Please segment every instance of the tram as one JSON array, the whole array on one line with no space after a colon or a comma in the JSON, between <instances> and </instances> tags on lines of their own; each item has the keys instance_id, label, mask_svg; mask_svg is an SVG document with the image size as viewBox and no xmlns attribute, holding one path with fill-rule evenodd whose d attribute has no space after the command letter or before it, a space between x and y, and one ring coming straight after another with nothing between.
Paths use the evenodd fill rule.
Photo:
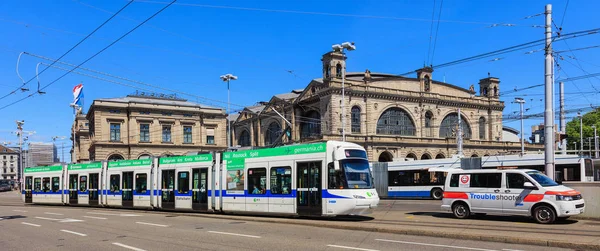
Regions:
<instances>
[{"instance_id":1,"label":"tram","mask_svg":"<svg viewBox=\"0 0 600 251\"><path fill-rule=\"evenodd\" d=\"M375 190L366 152L360 145L344 142L329 141L319 143L292 145L273 148L184 156L166 157L138 160L129 160L28 168L24 170L25 182L22 194L25 203L150 209L207 212L228 212L310 216L360 215L369 214L379 204L379 196Z\"/></svg>"}]
</instances>

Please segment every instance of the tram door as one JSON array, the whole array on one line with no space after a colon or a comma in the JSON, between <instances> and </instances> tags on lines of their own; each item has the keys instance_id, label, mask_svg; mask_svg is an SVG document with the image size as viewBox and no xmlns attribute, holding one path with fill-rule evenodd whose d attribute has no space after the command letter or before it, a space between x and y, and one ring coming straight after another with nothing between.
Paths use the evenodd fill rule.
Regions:
<instances>
[{"instance_id":1,"label":"tram door","mask_svg":"<svg viewBox=\"0 0 600 251\"><path fill-rule=\"evenodd\" d=\"M25 176L25 203L32 203L32 178L31 176L27 176L26 178Z\"/></svg>"},{"instance_id":2,"label":"tram door","mask_svg":"<svg viewBox=\"0 0 600 251\"><path fill-rule=\"evenodd\" d=\"M123 181L122 188L122 206L125 207L133 207L133 172L123 172L123 176L122 183Z\"/></svg>"},{"instance_id":3,"label":"tram door","mask_svg":"<svg viewBox=\"0 0 600 251\"><path fill-rule=\"evenodd\" d=\"M297 213L300 215L322 215L321 184L321 161L316 161L312 162L303 162L297 163Z\"/></svg>"},{"instance_id":4,"label":"tram door","mask_svg":"<svg viewBox=\"0 0 600 251\"><path fill-rule=\"evenodd\" d=\"M89 175L89 205L98 205L98 190L99 174L97 173L93 173Z\"/></svg>"},{"instance_id":5,"label":"tram door","mask_svg":"<svg viewBox=\"0 0 600 251\"><path fill-rule=\"evenodd\" d=\"M195 210L208 210L208 197L207 193L208 177L208 168L203 168L201 169L192 169L192 208Z\"/></svg>"},{"instance_id":6,"label":"tram door","mask_svg":"<svg viewBox=\"0 0 600 251\"><path fill-rule=\"evenodd\" d=\"M73 174L69 175L69 204L73 205L77 205L78 203L78 175L76 174Z\"/></svg>"},{"instance_id":7,"label":"tram door","mask_svg":"<svg viewBox=\"0 0 600 251\"><path fill-rule=\"evenodd\" d=\"M175 207L175 203L174 199L175 199L174 193L175 175L175 170L163 170L162 173L162 187L161 185L162 193L161 201L162 203L162 208L170 209L174 209Z\"/></svg>"}]
</instances>

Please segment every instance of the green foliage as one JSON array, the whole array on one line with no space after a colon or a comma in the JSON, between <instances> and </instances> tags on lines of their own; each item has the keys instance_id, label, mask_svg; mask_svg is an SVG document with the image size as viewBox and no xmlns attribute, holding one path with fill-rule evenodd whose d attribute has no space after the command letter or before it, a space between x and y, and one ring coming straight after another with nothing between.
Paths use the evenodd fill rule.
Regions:
<instances>
[{"instance_id":1,"label":"green foliage","mask_svg":"<svg viewBox=\"0 0 600 251\"><path fill-rule=\"evenodd\" d=\"M600 110L596 110L591 112L584 114L582 119L583 123L583 137L585 149L589 148L587 137L594 137L594 128L591 126L594 125L597 127L597 133L600 134ZM577 149L580 150L580 118L576 117L569 121L566 126L566 132L568 136L568 149L572 150L575 149L573 142L577 143ZM594 142L592 138L592 144Z\"/></svg>"}]
</instances>

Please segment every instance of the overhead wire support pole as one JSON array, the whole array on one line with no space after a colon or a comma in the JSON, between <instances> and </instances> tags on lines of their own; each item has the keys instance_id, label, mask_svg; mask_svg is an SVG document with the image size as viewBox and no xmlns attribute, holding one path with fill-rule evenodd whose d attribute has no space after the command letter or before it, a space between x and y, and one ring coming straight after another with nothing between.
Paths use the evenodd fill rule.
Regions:
<instances>
[{"instance_id":1,"label":"overhead wire support pole","mask_svg":"<svg viewBox=\"0 0 600 251\"><path fill-rule=\"evenodd\" d=\"M553 62L552 57L552 19L551 15L552 11L552 5L548 4L545 8L545 15L546 19L545 24L545 116L544 114L545 121L544 125L545 143L545 174L553 180L555 180L554 165L554 149L553 102L553 95L552 66Z\"/></svg>"},{"instance_id":2,"label":"overhead wire support pole","mask_svg":"<svg viewBox=\"0 0 600 251\"><path fill-rule=\"evenodd\" d=\"M560 131L561 135L567 134L566 133L566 117L564 100L564 96L565 92L564 91L564 82L560 82L559 84L560 102L560 108L559 106L560 112ZM567 155L567 145L568 145L566 137L564 138L563 138L560 144L561 146L561 154L565 155L566 153Z\"/></svg>"},{"instance_id":3,"label":"overhead wire support pole","mask_svg":"<svg viewBox=\"0 0 600 251\"><path fill-rule=\"evenodd\" d=\"M461 116L461 112L459 107L458 109L458 119L457 138L457 152L458 156L462 158L463 154L463 137L462 133Z\"/></svg>"},{"instance_id":4,"label":"overhead wire support pole","mask_svg":"<svg viewBox=\"0 0 600 251\"><path fill-rule=\"evenodd\" d=\"M521 155L523 155L525 154L524 143L524 125L523 106L526 101L522 98L515 98L515 100L514 102L519 104L520 106L520 111L521 127L521 131L520 135L521 139Z\"/></svg>"}]
</instances>

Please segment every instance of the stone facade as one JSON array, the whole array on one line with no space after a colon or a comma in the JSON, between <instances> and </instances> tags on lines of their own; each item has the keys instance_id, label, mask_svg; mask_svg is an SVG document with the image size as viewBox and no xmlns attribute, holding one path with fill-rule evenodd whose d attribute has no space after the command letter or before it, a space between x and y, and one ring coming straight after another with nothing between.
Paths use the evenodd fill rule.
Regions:
<instances>
[{"instance_id":1,"label":"stone facade","mask_svg":"<svg viewBox=\"0 0 600 251\"><path fill-rule=\"evenodd\" d=\"M502 117L505 102L499 101L500 87L500 79L490 76L479 81L478 94L473 84L469 90L443 82L432 80L433 69L427 67L416 71L416 78L405 77L390 74L372 73L368 70L363 73L346 73L346 55L339 51L333 51L323 55L323 77L311 81L306 88L289 93L276 95L268 102L261 102L256 105L242 110L234 123L234 144L242 146L268 146L272 144L329 140L342 140L342 107L344 107L346 120L345 129L346 140L363 145L367 150L371 161L391 161L395 159L410 158L418 159L447 158L457 153L458 113L460 108L461 127L463 136L463 155L468 156L481 156L520 151L520 142L503 142ZM342 103L342 85L344 89L345 106ZM272 138L277 138L277 142L273 142Z\"/></svg>"},{"instance_id":2,"label":"stone facade","mask_svg":"<svg viewBox=\"0 0 600 251\"><path fill-rule=\"evenodd\" d=\"M0 179L17 181L18 177L19 167L19 153L12 150L4 146L0 146Z\"/></svg>"},{"instance_id":3,"label":"stone facade","mask_svg":"<svg viewBox=\"0 0 600 251\"><path fill-rule=\"evenodd\" d=\"M77 162L88 161L147 158L154 156L162 156L183 155L193 152L218 151L226 149L226 115L223 109L208 107L181 99L161 97L154 95L138 94L120 98L94 100L85 118L76 120L78 129L76 139Z\"/></svg>"}]
</instances>

